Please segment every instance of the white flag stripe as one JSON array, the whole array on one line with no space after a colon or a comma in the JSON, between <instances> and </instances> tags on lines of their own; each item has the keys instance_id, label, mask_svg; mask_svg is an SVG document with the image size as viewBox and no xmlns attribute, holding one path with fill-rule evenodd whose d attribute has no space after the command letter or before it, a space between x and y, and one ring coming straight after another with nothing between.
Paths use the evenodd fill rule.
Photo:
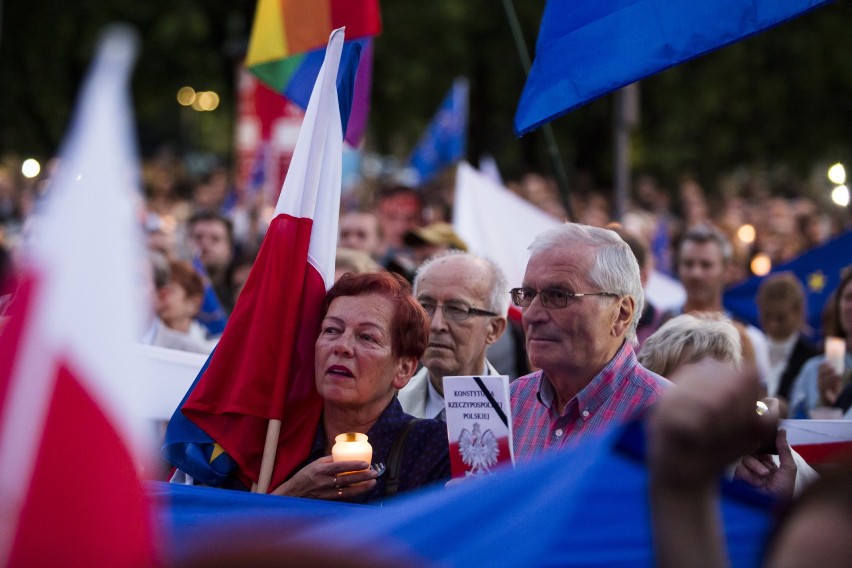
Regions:
<instances>
[{"instance_id":1,"label":"white flag stripe","mask_svg":"<svg viewBox=\"0 0 852 568\"><path fill-rule=\"evenodd\" d=\"M852 420L831 420L791 419L781 421L780 427L787 431L787 439L791 446L810 444L821 444L843 442L852 442Z\"/></svg>"},{"instance_id":2,"label":"white flag stripe","mask_svg":"<svg viewBox=\"0 0 852 568\"><path fill-rule=\"evenodd\" d=\"M342 165L343 135L336 84L344 37L344 28L339 28L331 33L325 59L316 82L302 124L313 124L315 128L301 128L294 153L278 201L275 214L288 214L298 218L322 219L321 223L314 223L308 255L308 260L323 277L326 289L330 288L333 282L335 260L334 255L337 239ZM329 167L332 162L337 165Z\"/></svg>"}]
</instances>

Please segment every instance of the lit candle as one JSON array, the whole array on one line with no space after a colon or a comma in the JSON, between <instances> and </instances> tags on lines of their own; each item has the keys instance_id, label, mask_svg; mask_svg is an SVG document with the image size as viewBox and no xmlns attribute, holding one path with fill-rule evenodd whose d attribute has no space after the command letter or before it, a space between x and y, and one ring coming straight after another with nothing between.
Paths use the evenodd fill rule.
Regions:
<instances>
[{"instance_id":1,"label":"lit candle","mask_svg":"<svg viewBox=\"0 0 852 568\"><path fill-rule=\"evenodd\" d=\"M826 361L831 363L835 370L840 375L842 375L844 371L844 363L846 348L845 339L837 337L827 337L825 341L825 357Z\"/></svg>"},{"instance_id":2,"label":"lit candle","mask_svg":"<svg viewBox=\"0 0 852 568\"><path fill-rule=\"evenodd\" d=\"M336 442L332 449L332 453L333 461L363 461L369 464L372 459L372 448L368 441L367 435L360 433L343 433L335 437Z\"/></svg>"}]
</instances>

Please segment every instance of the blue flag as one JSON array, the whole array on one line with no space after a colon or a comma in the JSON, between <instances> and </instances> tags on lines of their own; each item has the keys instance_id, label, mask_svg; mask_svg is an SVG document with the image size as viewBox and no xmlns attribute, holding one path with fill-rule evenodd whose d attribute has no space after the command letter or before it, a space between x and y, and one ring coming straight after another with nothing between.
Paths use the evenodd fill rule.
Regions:
<instances>
[{"instance_id":1,"label":"blue flag","mask_svg":"<svg viewBox=\"0 0 852 568\"><path fill-rule=\"evenodd\" d=\"M398 565L475 566L654 566L647 470L644 463L644 431L642 423L633 423L623 430L570 451L552 453L485 479L474 479L453 487L438 487L412 492L385 501L381 507L213 490L205 488L151 484L147 487L158 503L169 504L159 510L158 526L168 527L173 531L168 542L181 549L171 551L173 556L210 544L210 535L225 528L252 527L307 545L329 548L337 545L375 552L380 564ZM731 566L759 566L771 521L769 498L738 482L722 481L720 510Z\"/></svg>"},{"instance_id":2,"label":"blue flag","mask_svg":"<svg viewBox=\"0 0 852 568\"><path fill-rule=\"evenodd\" d=\"M841 271L847 266L852 265L852 230L830 241L824 245L813 249L791 261L773 268L772 273L787 271L793 272L803 285L806 293L806 322L813 333L809 334L815 341L822 337L821 322L822 312L826 301L839 284ZM724 296L724 307L733 314L756 326L759 325L755 299L758 288L765 277L754 277L728 290Z\"/></svg>"},{"instance_id":3,"label":"blue flag","mask_svg":"<svg viewBox=\"0 0 852 568\"><path fill-rule=\"evenodd\" d=\"M468 113L468 100L469 86L466 78L458 78L439 108L435 116L409 158L409 164L418 172L420 184L426 182L443 168L454 164L465 157Z\"/></svg>"},{"instance_id":4,"label":"blue flag","mask_svg":"<svg viewBox=\"0 0 852 568\"><path fill-rule=\"evenodd\" d=\"M195 319L204 326L210 336L217 336L221 335L225 328L228 319L228 315L221 303L199 258L196 256L193 260L193 267L202 279L204 286L204 294L202 304L199 312Z\"/></svg>"},{"instance_id":5,"label":"blue flag","mask_svg":"<svg viewBox=\"0 0 852 568\"><path fill-rule=\"evenodd\" d=\"M182 414L182 408L212 360L214 349L201 369L171 418L166 430L162 452L164 458L172 465L201 483L216 487L225 484L231 477L236 469L236 463L216 445L214 440L200 428Z\"/></svg>"},{"instance_id":6,"label":"blue flag","mask_svg":"<svg viewBox=\"0 0 852 568\"><path fill-rule=\"evenodd\" d=\"M539 32L534 61L515 116L515 131L520 136L596 98L665 69L752 35L828 2L822 0L548 0Z\"/></svg>"}]
</instances>

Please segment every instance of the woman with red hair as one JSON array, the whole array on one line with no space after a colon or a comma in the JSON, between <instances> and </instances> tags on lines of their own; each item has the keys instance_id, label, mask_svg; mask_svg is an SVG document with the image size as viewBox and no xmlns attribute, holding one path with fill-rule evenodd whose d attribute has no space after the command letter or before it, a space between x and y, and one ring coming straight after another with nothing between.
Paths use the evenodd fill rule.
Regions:
<instances>
[{"instance_id":1,"label":"woman with red hair","mask_svg":"<svg viewBox=\"0 0 852 568\"><path fill-rule=\"evenodd\" d=\"M445 423L437 420L417 420L403 412L395 394L409 382L427 343L429 334L429 317L413 296L409 283L398 275L383 272L357 275L346 274L337 281L328 293L323 305L321 327L315 350L315 377L317 390L325 401L312 452L304 466L296 470L285 483L276 488L273 494L363 502L374 501L390 495L448 479L450 474L448 442ZM387 464L388 470L384 476L364 462L332 462L331 451L337 435L350 432L366 433L373 448L373 462ZM392 455L394 445L401 448L396 457Z\"/></svg>"}]
</instances>

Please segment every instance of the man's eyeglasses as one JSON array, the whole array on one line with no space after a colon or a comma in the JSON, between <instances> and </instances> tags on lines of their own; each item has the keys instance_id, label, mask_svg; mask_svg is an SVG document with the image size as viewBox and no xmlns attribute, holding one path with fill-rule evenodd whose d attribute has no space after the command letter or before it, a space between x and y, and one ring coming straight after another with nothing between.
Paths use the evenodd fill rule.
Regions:
<instances>
[{"instance_id":1,"label":"man's eyeglasses","mask_svg":"<svg viewBox=\"0 0 852 568\"><path fill-rule=\"evenodd\" d=\"M543 307L557 309L565 308L572 299L587 296L604 296L619 297L620 294L609 292L581 293L574 293L552 288L539 291L531 288L523 288L514 288L510 290L512 300L515 305L521 307L529 307L531 303L536 296L540 296L540 300Z\"/></svg>"},{"instance_id":2,"label":"man's eyeglasses","mask_svg":"<svg viewBox=\"0 0 852 568\"><path fill-rule=\"evenodd\" d=\"M439 307L441 308L444 318L448 320L457 321L462 321L467 319L471 316L498 316L498 314L493 312L471 307L464 304L454 303L449 303L440 305L430 302L419 302L431 319Z\"/></svg>"}]
</instances>

